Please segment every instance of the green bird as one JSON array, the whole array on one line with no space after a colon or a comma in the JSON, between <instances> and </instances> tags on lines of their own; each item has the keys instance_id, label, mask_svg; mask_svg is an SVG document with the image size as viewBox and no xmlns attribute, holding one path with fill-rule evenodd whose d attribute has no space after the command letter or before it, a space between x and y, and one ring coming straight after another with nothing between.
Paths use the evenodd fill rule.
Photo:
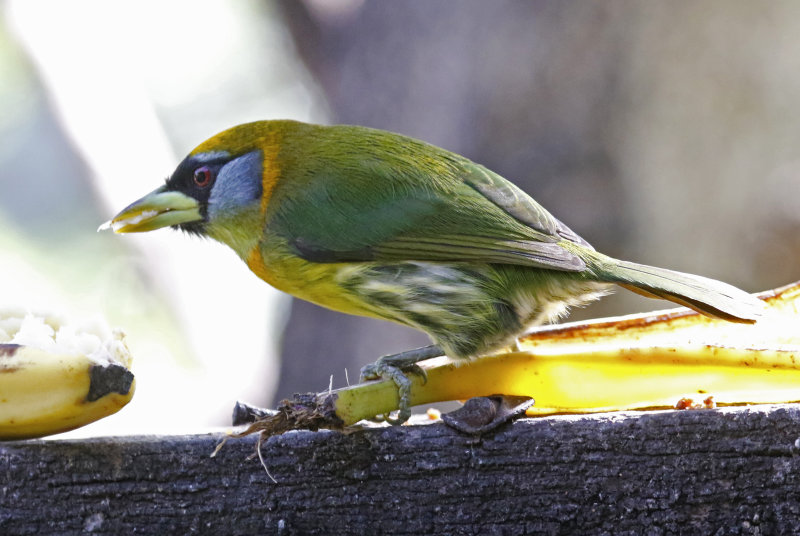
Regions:
<instances>
[{"instance_id":1,"label":"green bird","mask_svg":"<svg viewBox=\"0 0 800 536\"><path fill-rule=\"evenodd\" d=\"M420 371L415 362L442 354L458 360L497 352L516 343L516 338L532 326L556 320L572 306L582 305L607 293L613 283L647 296L666 299L711 316L735 322L755 322L761 314L763 302L733 286L707 278L615 259L598 252L519 188L494 172L462 156L406 136L358 126L324 126L281 120L254 122L233 127L200 144L179 165L163 185L123 210L107 224L119 233L150 231L167 226L216 240L230 246L255 274L276 288L294 296L337 311L392 321L426 332L434 343L430 346L382 358L362 370L362 379L392 378L400 389L399 423L410 415L408 371Z\"/></svg>"}]
</instances>

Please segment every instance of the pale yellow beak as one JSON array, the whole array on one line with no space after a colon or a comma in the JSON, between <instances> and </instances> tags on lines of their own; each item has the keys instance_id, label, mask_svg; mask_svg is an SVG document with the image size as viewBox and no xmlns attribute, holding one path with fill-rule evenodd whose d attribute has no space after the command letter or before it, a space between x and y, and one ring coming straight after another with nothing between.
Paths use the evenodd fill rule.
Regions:
<instances>
[{"instance_id":1,"label":"pale yellow beak","mask_svg":"<svg viewBox=\"0 0 800 536\"><path fill-rule=\"evenodd\" d=\"M111 229L116 233L123 233L144 232L174 225L203 220L199 206L196 200L182 193L174 191L168 191L162 186L131 204L110 220L99 227L97 231Z\"/></svg>"}]
</instances>

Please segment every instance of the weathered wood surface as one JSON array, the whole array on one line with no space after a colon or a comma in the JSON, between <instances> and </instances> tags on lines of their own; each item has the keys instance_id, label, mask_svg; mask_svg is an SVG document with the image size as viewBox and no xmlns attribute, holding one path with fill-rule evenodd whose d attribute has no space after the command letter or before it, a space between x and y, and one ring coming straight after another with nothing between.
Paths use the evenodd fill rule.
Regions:
<instances>
[{"instance_id":1,"label":"weathered wood surface","mask_svg":"<svg viewBox=\"0 0 800 536\"><path fill-rule=\"evenodd\" d=\"M104 438L82 440L9 442L0 445L0 534L230 534L503 534L650 534L798 534L800 525L800 407L776 406L703 411L632 413L520 420L483 439L460 435L440 424L374 429L348 434L333 432L297 432L270 439L263 446L264 459L278 483L273 483L253 455L255 438L229 441L216 458L209 457L222 435Z\"/></svg>"}]
</instances>

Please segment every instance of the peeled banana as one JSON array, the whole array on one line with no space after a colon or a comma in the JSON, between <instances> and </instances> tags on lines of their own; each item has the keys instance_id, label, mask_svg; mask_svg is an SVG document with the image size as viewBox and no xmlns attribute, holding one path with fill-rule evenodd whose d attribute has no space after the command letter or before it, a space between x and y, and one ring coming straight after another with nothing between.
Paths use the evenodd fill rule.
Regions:
<instances>
[{"instance_id":1,"label":"peeled banana","mask_svg":"<svg viewBox=\"0 0 800 536\"><path fill-rule=\"evenodd\" d=\"M703 406L800 401L800 282L758 295L767 305L763 319L752 325L735 324L706 317L685 308L659 312L541 327L520 339L518 351L478 358L467 362L438 358L421 363L427 374L427 383L412 375L411 403L415 405L497 394L532 397L536 401L527 414L581 413L633 409L687 407L687 401L704 400ZM340 427L397 409L397 388L391 381L375 381L284 402L278 417L267 417L250 426L244 433L276 433L299 427Z\"/></svg>"},{"instance_id":2,"label":"peeled banana","mask_svg":"<svg viewBox=\"0 0 800 536\"><path fill-rule=\"evenodd\" d=\"M131 400L135 389L135 379L129 368L131 358L120 331L110 331L102 322L74 327L57 318L38 316L27 313L0 311L0 440L33 438L68 431L115 413Z\"/></svg>"}]
</instances>

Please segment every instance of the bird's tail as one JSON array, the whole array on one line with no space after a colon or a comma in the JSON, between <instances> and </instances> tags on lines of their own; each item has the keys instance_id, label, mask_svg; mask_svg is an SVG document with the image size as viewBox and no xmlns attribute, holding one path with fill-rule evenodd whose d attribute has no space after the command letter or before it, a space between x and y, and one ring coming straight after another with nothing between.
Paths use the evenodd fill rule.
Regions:
<instances>
[{"instance_id":1,"label":"bird's tail","mask_svg":"<svg viewBox=\"0 0 800 536\"><path fill-rule=\"evenodd\" d=\"M637 293L653 298L662 298L686 306L706 315L734 322L751 323L756 322L763 314L764 304L761 300L731 285L705 277L614 259L606 257L601 263L601 268L595 272L604 281L615 283Z\"/></svg>"}]
</instances>

